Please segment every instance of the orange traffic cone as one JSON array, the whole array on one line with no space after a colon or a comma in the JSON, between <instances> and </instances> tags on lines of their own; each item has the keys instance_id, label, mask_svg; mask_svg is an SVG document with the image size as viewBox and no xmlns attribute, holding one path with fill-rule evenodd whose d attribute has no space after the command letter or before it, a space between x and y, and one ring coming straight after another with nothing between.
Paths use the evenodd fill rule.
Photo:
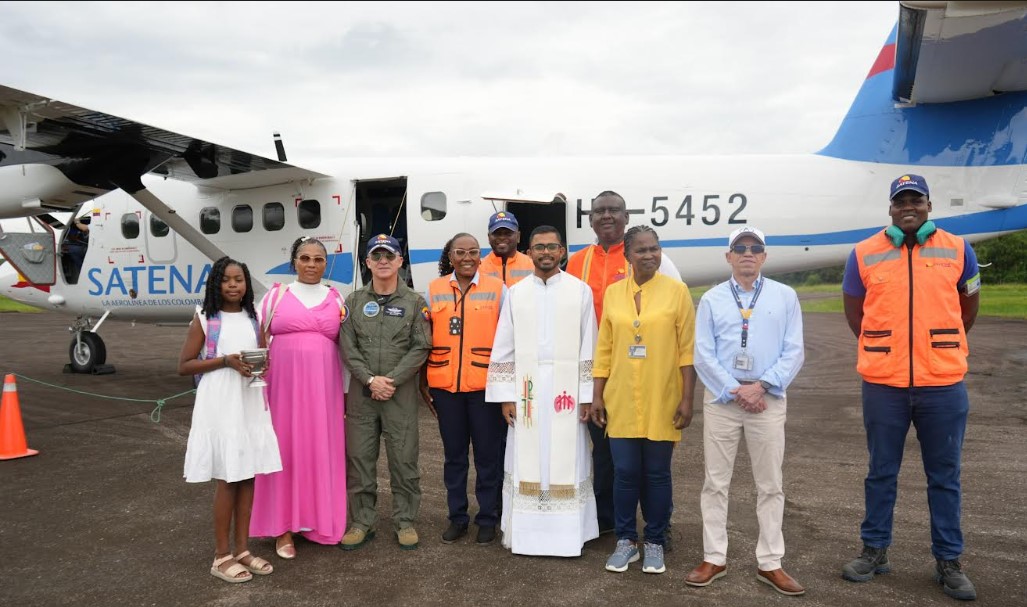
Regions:
<instances>
[{"instance_id":1,"label":"orange traffic cone","mask_svg":"<svg viewBox=\"0 0 1027 607\"><path fill-rule=\"evenodd\" d=\"M14 374L6 374L4 382L2 401L0 401L0 460L6 460L36 455L38 451L27 448L26 438L21 417Z\"/></svg>"}]
</instances>

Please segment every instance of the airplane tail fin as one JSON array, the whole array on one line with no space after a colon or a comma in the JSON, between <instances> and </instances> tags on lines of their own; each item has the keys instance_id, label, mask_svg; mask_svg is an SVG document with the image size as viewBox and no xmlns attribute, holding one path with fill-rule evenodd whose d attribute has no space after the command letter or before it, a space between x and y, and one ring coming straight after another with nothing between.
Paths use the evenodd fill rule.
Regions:
<instances>
[{"instance_id":1,"label":"airplane tail fin","mask_svg":"<svg viewBox=\"0 0 1027 607\"><path fill-rule=\"evenodd\" d=\"M1027 35L1027 3L955 3L915 3L929 8L918 8L902 5L898 24L893 28L835 136L818 154L849 160L910 166L961 167L1027 165Z\"/></svg>"}]
</instances>

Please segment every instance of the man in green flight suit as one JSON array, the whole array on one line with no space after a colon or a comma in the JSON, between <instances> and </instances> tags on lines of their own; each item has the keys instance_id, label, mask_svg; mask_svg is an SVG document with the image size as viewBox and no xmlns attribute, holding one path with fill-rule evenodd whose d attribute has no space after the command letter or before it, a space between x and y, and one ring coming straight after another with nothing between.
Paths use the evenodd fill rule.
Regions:
<instances>
[{"instance_id":1,"label":"man in green flight suit","mask_svg":"<svg viewBox=\"0 0 1027 607\"><path fill-rule=\"evenodd\" d=\"M427 306L423 297L399 280L398 272L403 261L398 240L382 233L368 241L366 264L372 274L371 283L349 296L341 333L342 356L352 376L346 402L347 482L350 526L341 541L341 549L354 550L374 538L377 516L377 467L380 439L384 434L393 496L393 522L401 549L412 550L418 546L418 537L413 525L421 499L418 465L418 412L419 407L418 374L430 351L432 342Z\"/></svg>"}]
</instances>

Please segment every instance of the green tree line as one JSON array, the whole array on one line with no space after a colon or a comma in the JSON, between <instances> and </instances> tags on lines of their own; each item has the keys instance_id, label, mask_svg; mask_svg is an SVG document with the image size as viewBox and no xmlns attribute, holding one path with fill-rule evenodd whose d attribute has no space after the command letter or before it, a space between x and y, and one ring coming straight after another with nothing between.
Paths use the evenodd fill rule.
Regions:
<instances>
[{"instance_id":1,"label":"green tree line","mask_svg":"<svg viewBox=\"0 0 1027 607\"><path fill-rule=\"evenodd\" d=\"M1022 231L977 243L973 247L981 267L982 283L989 284L1027 283L1027 231ZM793 286L841 283L843 277L844 265L805 271L779 274L771 276L775 279Z\"/></svg>"}]
</instances>

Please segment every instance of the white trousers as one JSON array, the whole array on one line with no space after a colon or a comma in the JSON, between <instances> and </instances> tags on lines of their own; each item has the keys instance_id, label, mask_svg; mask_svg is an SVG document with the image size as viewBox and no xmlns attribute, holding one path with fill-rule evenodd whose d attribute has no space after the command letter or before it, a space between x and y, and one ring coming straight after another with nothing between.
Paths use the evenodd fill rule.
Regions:
<instances>
[{"instance_id":1,"label":"white trousers","mask_svg":"<svg viewBox=\"0 0 1027 607\"><path fill-rule=\"evenodd\" d=\"M785 443L786 400L766 394L767 409L757 414L746 412L736 404L717 404L712 402L715 397L707 390L704 395L704 442L705 480L701 495L701 506L703 521L704 560L716 565L725 565L728 545L727 524L729 490L739 442L744 433L758 495L756 508L760 531L756 549L758 568L766 572L780 568L785 549L782 528L784 505L782 467Z\"/></svg>"}]
</instances>

